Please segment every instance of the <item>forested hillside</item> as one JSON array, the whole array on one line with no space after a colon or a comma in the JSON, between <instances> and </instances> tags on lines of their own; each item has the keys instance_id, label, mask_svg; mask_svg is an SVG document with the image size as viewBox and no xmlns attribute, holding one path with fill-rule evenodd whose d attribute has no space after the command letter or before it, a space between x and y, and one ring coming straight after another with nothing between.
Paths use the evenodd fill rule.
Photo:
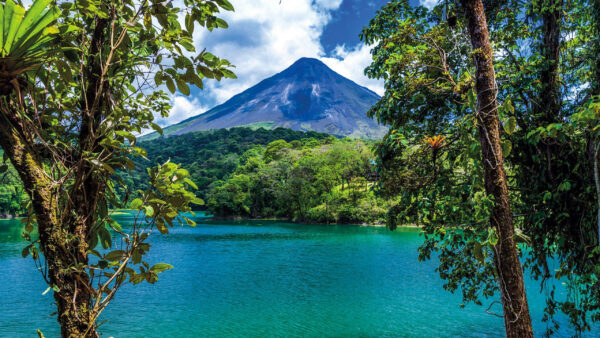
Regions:
<instances>
[{"instance_id":1,"label":"forested hillside","mask_svg":"<svg viewBox=\"0 0 600 338\"><path fill-rule=\"evenodd\" d=\"M290 143L283 140L274 141L265 147L256 147L246 152L242 157L243 161L229 180L217 183L208 200L208 208L215 216L234 216L258 218L282 218L298 221L324 223L383 223L389 203L375 196L372 186L376 176L371 147L363 141L358 140L326 138L317 143L313 140L294 141Z\"/></svg>"},{"instance_id":2,"label":"forested hillside","mask_svg":"<svg viewBox=\"0 0 600 338\"><path fill-rule=\"evenodd\" d=\"M262 218L269 217L324 223L383 223L388 204L374 195L371 183L376 177L371 146L361 140L339 139L323 133L294 131L290 129L278 128L272 130L243 128L233 128L191 133L147 141L140 144L147 152L146 159L135 158L136 169L121 175L130 189L146 189L149 181L146 168L169 160L189 171L191 180L198 186L197 195L207 201L209 210L217 216ZM26 196L12 167L8 166L0 178L0 214L15 215L23 213Z\"/></svg>"},{"instance_id":3,"label":"forested hillside","mask_svg":"<svg viewBox=\"0 0 600 338\"><path fill-rule=\"evenodd\" d=\"M270 130L259 128L255 130L248 128L232 128L198 132L176 136L159 138L155 140L139 143L147 152L147 159L135 159L136 169L122 176L129 185L135 189L143 189L147 187L148 183L146 168L169 161L180 164L190 172L191 179L198 187L196 195L204 199L217 181L227 179L236 169L241 162L240 157L247 151L255 147L263 146L277 140L291 142L304 139L304 142L317 144L319 139L334 138L330 135L314 132L304 132L281 128Z\"/></svg>"}]
</instances>

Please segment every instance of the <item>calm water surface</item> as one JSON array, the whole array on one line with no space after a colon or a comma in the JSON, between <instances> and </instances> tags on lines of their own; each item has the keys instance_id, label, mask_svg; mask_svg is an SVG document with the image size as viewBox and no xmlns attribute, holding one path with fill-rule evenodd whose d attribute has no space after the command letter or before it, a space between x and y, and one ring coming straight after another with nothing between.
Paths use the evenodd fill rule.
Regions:
<instances>
[{"instance_id":1,"label":"calm water surface","mask_svg":"<svg viewBox=\"0 0 600 338\"><path fill-rule=\"evenodd\" d=\"M103 315L101 331L105 337L289 336L370 337L392 336L411 337L494 337L503 335L503 319L485 313L485 308L475 306L459 307L460 297L444 291L435 269L437 261L417 262L417 248L423 239L415 229L401 229L393 233L381 228L350 226L298 225L273 222L220 222L204 221L195 228L177 227L167 236L153 235L150 261L155 262L168 262L176 267L161 275L157 284L123 288ZM0 221L0 332L0 337L33 337L37 328L51 338L59 335L56 317L48 315L55 311L51 294L42 295L46 287L30 259L24 260L20 254L24 244L20 237L19 221ZM543 300L535 283L531 281L528 292L536 334L542 334L546 327L541 321ZM571 336L572 332L563 325L559 336Z\"/></svg>"}]
</instances>

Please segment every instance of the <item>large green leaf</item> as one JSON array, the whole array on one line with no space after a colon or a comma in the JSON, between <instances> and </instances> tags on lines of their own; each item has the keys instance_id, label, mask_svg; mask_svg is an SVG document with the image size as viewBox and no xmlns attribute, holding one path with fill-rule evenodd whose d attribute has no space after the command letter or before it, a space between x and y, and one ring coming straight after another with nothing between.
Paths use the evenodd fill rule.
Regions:
<instances>
[{"instance_id":1,"label":"large green leaf","mask_svg":"<svg viewBox=\"0 0 600 338\"><path fill-rule=\"evenodd\" d=\"M0 55L3 59L1 61L9 74L17 75L36 67L39 63L38 59L47 52L47 44L59 30L50 25L59 17L60 12L56 6L51 5L52 0L38 0L34 2L28 11L16 4L13 0L9 0L4 4L0 6Z\"/></svg>"},{"instance_id":2,"label":"large green leaf","mask_svg":"<svg viewBox=\"0 0 600 338\"><path fill-rule=\"evenodd\" d=\"M4 22L5 10L4 5L0 5L0 56L3 56L3 53L1 49L4 44Z\"/></svg>"},{"instance_id":3,"label":"large green leaf","mask_svg":"<svg viewBox=\"0 0 600 338\"><path fill-rule=\"evenodd\" d=\"M52 17L54 11L50 11L46 9L47 5L50 4L51 0L39 0L35 1L26 13L20 26L15 38L15 45L19 45L23 43L28 37L34 34L38 31L43 29L43 25L37 25L48 16Z\"/></svg>"},{"instance_id":4,"label":"large green leaf","mask_svg":"<svg viewBox=\"0 0 600 338\"><path fill-rule=\"evenodd\" d=\"M13 42L25 14L25 9L22 7L14 4L12 0L7 1L7 6L12 3L13 11L12 15L10 19L9 28L4 45L4 50L8 57L12 49Z\"/></svg>"},{"instance_id":5,"label":"large green leaf","mask_svg":"<svg viewBox=\"0 0 600 338\"><path fill-rule=\"evenodd\" d=\"M5 45L8 38L8 34L10 27L14 11L15 3L11 0L10 0L5 3L4 8L4 18L2 28L3 42L1 46L0 45L1 51L0 56L4 57L9 52L5 50Z\"/></svg>"},{"instance_id":6,"label":"large green leaf","mask_svg":"<svg viewBox=\"0 0 600 338\"><path fill-rule=\"evenodd\" d=\"M47 42L50 38L50 36L58 32L53 26L54 30L49 29L49 25L53 23L59 16L59 11L55 7L41 12L41 16L33 18L37 20L29 26L25 26L25 20L28 19L31 10L27 12L25 17L17 34L17 40L13 43L13 47L10 52L12 56L19 57L26 55L30 47L37 44L37 45ZM44 3L48 0L42 0L35 3Z\"/></svg>"}]
</instances>

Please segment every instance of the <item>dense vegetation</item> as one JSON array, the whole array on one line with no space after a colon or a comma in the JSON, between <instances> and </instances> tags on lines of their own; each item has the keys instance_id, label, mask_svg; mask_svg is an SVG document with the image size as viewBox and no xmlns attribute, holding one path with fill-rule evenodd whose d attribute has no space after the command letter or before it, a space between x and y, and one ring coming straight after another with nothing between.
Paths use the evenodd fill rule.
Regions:
<instances>
[{"instance_id":1,"label":"dense vegetation","mask_svg":"<svg viewBox=\"0 0 600 338\"><path fill-rule=\"evenodd\" d=\"M26 194L15 170L9 163L2 164L0 163L0 218L23 215L26 210L26 204L28 200L27 194ZM0 149L0 158L3 158L3 151Z\"/></svg>"},{"instance_id":2,"label":"dense vegetation","mask_svg":"<svg viewBox=\"0 0 600 338\"><path fill-rule=\"evenodd\" d=\"M330 135L314 132L305 132L282 128L277 128L270 130L262 128L234 128L190 133L178 136L162 137L140 143L147 152L147 156L132 158L136 168L130 171L122 171L120 176L127 183L125 187L118 187L120 198L124 199L127 190L146 189L149 185L149 177L145 167L152 166L168 161L180 164L189 171L191 180L197 185L196 195L205 200L209 193L214 187L215 182L228 179L241 163L240 159L245 152L258 146L265 146L273 141L280 140L291 142L301 140L306 144L319 144L319 140L332 137ZM0 176L0 215L4 214L8 215L23 214L24 210L23 202L26 198L20 182L12 166L7 165L7 171Z\"/></svg>"},{"instance_id":3,"label":"dense vegetation","mask_svg":"<svg viewBox=\"0 0 600 338\"><path fill-rule=\"evenodd\" d=\"M378 222L388 206L370 190L375 175L368 146L361 142L284 131L251 133L244 130L210 132L146 143L149 153L136 144L135 134L146 128L161 129L153 123L155 114L169 115L169 96L159 88L188 95L192 84L202 88L203 79L235 78L229 62L193 46L194 28L225 28L228 24L217 16L221 10L234 10L228 0L188 0L176 3L156 1L64 1L36 0L27 11L12 0L1 3L4 20L1 30L0 115L0 144L12 166L2 165L3 179L10 183L1 197L7 210L19 210L25 190L31 203L25 222L24 238L30 242L22 253L33 258L54 296L63 337L99 337L96 321L122 285L156 281L169 264L150 265L143 260L151 245L145 241L154 228L165 234L176 220L195 224L181 213L202 202L185 188L201 185L200 196L207 197L209 209L219 216L276 217L324 222ZM390 228L406 222L422 224L425 237L419 258L438 257L446 290L461 290L465 302L480 303L499 292L508 337L529 337L533 335L518 253L548 296L545 318L551 335L554 314L563 311L578 331L590 329L589 320L600 321L600 57L600 0L534 0L456 0L440 2L433 10L412 6L408 0L394 0L383 6L361 36L372 48L373 61L365 73L385 81L385 94L368 113L392 128L375 150L381 195L394 201L387 218ZM126 234L107 210L126 206L139 211L139 216ZM555 292L554 284L565 283L569 296L560 299ZM24 187L12 189L18 176ZM516 243L527 243L528 250L520 250ZM158 164L143 174L141 167ZM134 158L149 155L149 163ZM117 241L120 249L107 251Z\"/></svg>"},{"instance_id":4,"label":"dense vegetation","mask_svg":"<svg viewBox=\"0 0 600 338\"><path fill-rule=\"evenodd\" d=\"M491 1L467 0L442 2L432 10L412 6L406 0L396 0L385 5L362 33L363 41L373 45L373 63L366 69L367 75L385 80L385 94L369 113L392 128L377 149L383 194L400 198L390 214L389 225L415 221L424 225L425 241L419 256L425 260L437 252L440 262L439 272L449 291L461 290L465 302L479 303L498 292L501 296L508 336L532 336L526 297L507 297L507 293L522 288L522 273L505 244L512 242L513 224L516 242L528 242L530 250L521 252L528 268L539 281L547 297L546 317L549 335L556 329L553 316L561 311L568 315L573 326L580 331L590 329L589 320L600 321L600 62L600 1L522 0ZM560 298L554 289L557 283L564 283L570 293Z\"/></svg>"},{"instance_id":5,"label":"dense vegetation","mask_svg":"<svg viewBox=\"0 0 600 338\"><path fill-rule=\"evenodd\" d=\"M232 177L224 182L216 182L207 203L209 209L215 216L233 216L259 218L283 218L299 221L323 223L380 223L384 221L387 213L387 202L375 196L372 186L376 177L371 146L362 141L329 137L318 141L314 139L295 140L289 143L283 140L277 140L264 147L255 147L243 154L240 163Z\"/></svg>"},{"instance_id":6,"label":"dense vegetation","mask_svg":"<svg viewBox=\"0 0 600 338\"><path fill-rule=\"evenodd\" d=\"M142 189L148 186L148 175L144 168L148 166L169 161L180 164L189 171L191 180L199 187L196 193L198 197L206 199L215 182L229 178L239 165L243 154L247 151L257 146L264 146L276 140L291 142L303 139L309 143L315 143L319 140L330 137L326 134L311 132L294 131L290 129L278 128L270 130L259 128L254 130L250 128L232 128L190 133L178 136L164 137L140 143L147 152L147 159L135 158L136 169L122 176L132 189Z\"/></svg>"}]
</instances>

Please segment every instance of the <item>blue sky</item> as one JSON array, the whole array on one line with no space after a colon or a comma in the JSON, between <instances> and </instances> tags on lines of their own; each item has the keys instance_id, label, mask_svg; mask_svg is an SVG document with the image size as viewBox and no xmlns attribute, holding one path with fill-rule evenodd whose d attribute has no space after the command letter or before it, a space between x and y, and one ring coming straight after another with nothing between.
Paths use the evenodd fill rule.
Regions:
<instances>
[{"instance_id":1,"label":"blue sky","mask_svg":"<svg viewBox=\"0 0 600 338\"><path fill-rule=\"evenodd\" d=\"M363 73L364 68L370 64L370 47L361 43L358 36L363 27L388 0L230 0L236 10L232 13L223 13L222 17L228 22L230 28L223 30L216 30L210 33L205 30L195 30L194 41L198 50L206 49L216 55L226 58L236 65L235 73L239 76L237 80L207 81L204 90L195 89L188 98L177 94L173 96L173 108L170 118L157 120L163 126L173 124L202 113L266 78L283 70L301 57L313 57L321 60L334 70L356 82L381 94L383 90L383 82L366 78ZM437 0L410 0L428 6L434 5Z\"/></svg>"}]
</instances>

